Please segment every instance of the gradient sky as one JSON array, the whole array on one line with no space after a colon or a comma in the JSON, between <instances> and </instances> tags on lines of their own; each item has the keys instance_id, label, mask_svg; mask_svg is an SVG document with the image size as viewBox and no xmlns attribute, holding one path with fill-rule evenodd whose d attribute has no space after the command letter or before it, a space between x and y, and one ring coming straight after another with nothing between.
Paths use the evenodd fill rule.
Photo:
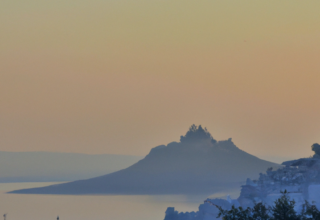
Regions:
<instances>
[{"instance_id":1,"label":"gradient sky","mask_svg":"<svg viewBox=\"0 0 320 220\"><path fill-rule=\"evenodd\" d=\"M103 153L145 155L152 147L179 140L180 135L184 135L191 124L204 125L216 140L222 140L231 137L236 145L247 152L257 155L274 155L294 157L311 156L311 144L320 140L320 1L282 0L243 0L239 1L223 0L78 0L16 0L0 2L0 150L11 151L46 151L75 152L97 154Z\"/></svg>"}]
</instances>

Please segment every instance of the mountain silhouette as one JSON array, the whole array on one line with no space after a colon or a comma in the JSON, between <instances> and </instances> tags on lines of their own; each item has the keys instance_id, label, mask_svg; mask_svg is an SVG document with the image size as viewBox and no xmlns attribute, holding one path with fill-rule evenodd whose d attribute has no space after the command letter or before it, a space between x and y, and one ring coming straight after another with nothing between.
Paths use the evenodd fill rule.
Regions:
<instances>
[{"instance_id":1,"label":"mountain silhouette","mask_svg":"<svg viewBox=\"0 0 320 220\"><path fill-rule=\"evenodd\" d=\"M158 146L152 149L146 157L128 168L109 174L89 179L37 188L16 190L9 193L32 194L182 194L205 193L211 193L215 192L215 187L224 186L235 184L239 185L247 178L257 178L260 172L264 172L268 167L279 167L279 165L260 159L241 150L235 146L231 139L223 141L216 141L207 130L199 126L192 125L185 136L181 136L180 141Z\"/></svg>"},{"instance_id":2,"label":"mountain silhouette","mask_svg":"<svg viewBox=\"0 0 320 220\"><path fill-rule=\"evenodd\" d=\"M142 156L120 155L106 154L92 155L88 154L70 153L46 152L8 152L0 151L0 183L21 182L58 182L75 181L75 180L92 178L114 172L128 167L135 163L143 158Z\"/></svg>"}]
</instances>

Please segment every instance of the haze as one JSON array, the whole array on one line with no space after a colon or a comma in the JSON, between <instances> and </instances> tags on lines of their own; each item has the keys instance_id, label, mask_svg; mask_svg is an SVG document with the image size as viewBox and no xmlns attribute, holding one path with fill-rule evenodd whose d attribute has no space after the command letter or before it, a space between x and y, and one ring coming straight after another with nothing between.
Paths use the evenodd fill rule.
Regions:
<instances>
[{"instance_id":1,"label":"haze","mask_svg":"<svg viewBox=\"0 0 320 220\"><path fill-rule=\"evenodd\" d=\"M284 157L302 157L311 155L310 146L320 140L320 94L319 90L320 76L320 26L319 1L272 0L264 1L228 1L154 0L62 1L13 0L0 2L0 151L47 151L98 154L106 153L113 154L146 155L152 147L178 140L192 124L202 125L208 128L215 139L220 140L232 137L235 144L244 151L256 155L278 155Z\"/></svg>"}]
</instances>

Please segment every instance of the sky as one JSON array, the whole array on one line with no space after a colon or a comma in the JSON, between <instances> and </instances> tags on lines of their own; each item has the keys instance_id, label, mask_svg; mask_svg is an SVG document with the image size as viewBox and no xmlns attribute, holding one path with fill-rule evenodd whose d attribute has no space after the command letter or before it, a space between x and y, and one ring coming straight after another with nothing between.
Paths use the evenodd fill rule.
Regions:
<instances>
[{"instance_id":1,"label":"sky","mask_svg":"<svg viewBox=\"0 0 320 220\"><path fill-rule=\"evenodd\" d=\"M216 140L224 140L231 137L238 147L254 155L290 157L301 157L313 155L310 146L316 142L320 142L320 61L320 1L279 0L244 0L240 1L222 0L89 0L17 0L0 2L0 151L46 151L97 154L109 153L113 154L146 155L152 147L176 141L194 124L205 126Z\"/></svg>"}]
</instances>

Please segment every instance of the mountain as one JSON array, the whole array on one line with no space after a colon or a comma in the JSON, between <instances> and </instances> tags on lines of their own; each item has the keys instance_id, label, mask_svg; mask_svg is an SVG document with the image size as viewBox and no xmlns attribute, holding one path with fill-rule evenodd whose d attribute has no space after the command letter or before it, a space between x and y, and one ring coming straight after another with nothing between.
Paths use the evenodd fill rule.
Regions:
<instances>
[{"instance_id":1,"label":"mountain","mask_svg":"<svg viewBox=\"0 0 320 220\"><path fill-rule=\"evenodd\" d=\"M182 194L205 193L214 193L216 187L226 186L234 184L239 185L247 178L256 178L260 172L264 172L269 167L279 167L279 165L260 159L241 150L235 146L231 139L217 142L206 129L193 125L186 134L180 138L180 142L173 142L167 145L161 145L151 149L150 153L143 159L128 168L106 175L94 178L67 183L38 188L26 189L13 191L10 193L35 194Z\"/></svg>"},{"instance_id":2,"label":"mountain","mask_svg":"<svg viewBox=\"0 0 320 220\"><path fill-rule=\"evenodd\" d=\"M6 152L0 151L0 182L41 182L72 181L82 179L86 179L99 176L117 171L125 168L135 163L144 157L139 156L105 154L99 155L93 155L73 153L36 152Z\"/></svg>"}]
</instances>

